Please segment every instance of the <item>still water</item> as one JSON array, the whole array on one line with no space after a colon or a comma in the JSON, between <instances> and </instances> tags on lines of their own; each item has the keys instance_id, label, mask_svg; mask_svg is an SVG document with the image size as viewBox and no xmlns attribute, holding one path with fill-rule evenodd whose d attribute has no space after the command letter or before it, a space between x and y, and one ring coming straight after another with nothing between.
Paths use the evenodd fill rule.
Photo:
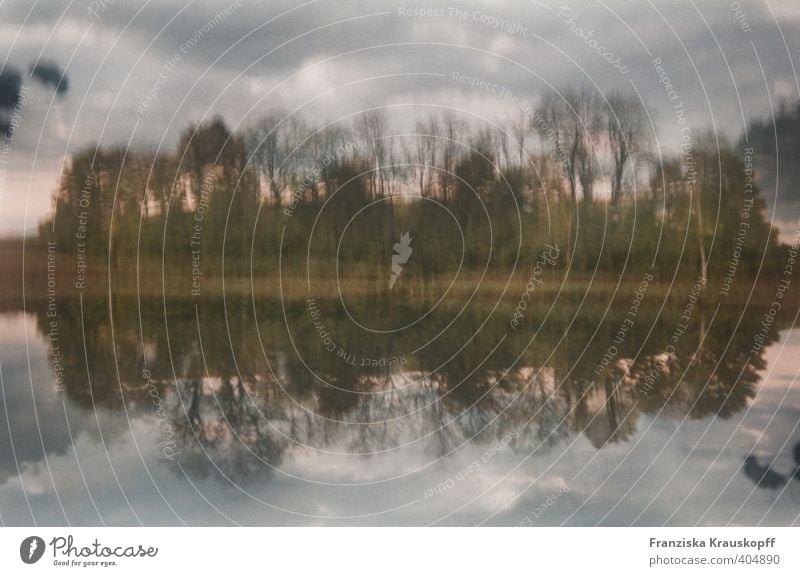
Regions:
<instances>
[{"instance_id":1,"label":"still water","mask_svg":"<svg viewBox=\"0 0 800 576\"><path fill-rule=\"evenodd\" d=\"M243 301L167 302L158 299L139 303L77 301L61 305L56 325L51 325L44 308L0 315L0 521L5 525L682 525L795 525L800 523L800 483L795 452L800 441L800 388L797 384L800 329L776 330L761 354L750 351L759 316L702 312L670 356L663 352L676 320L663 310L642 315L623 342L609 350L625 311L588 318L552 317L510 331L507 319L494 323L468 313L421 316L404 309L401 319L363 303L382 324L349 333L344 327L348 312L316 299L287 304ZM410 317L419 329L400 329Z\"/></svg>"}]
</instances>

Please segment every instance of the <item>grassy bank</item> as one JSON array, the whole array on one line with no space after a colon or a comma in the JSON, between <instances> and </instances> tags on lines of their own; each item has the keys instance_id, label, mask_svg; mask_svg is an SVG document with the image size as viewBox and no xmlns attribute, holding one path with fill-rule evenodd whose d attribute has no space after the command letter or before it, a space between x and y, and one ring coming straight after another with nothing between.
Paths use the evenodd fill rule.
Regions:
<instances>
[{"instance_id":1,"label":"grassy bank","mask_svg":"<svg viewBox=\"0 0 800 576\"><path fill-rule=\"evenodd\" d=\"M468 301L492 303L500 299L502 308L514 307L526 291L533 263L522 259L513 275L511 270L461 271L456 277L439 275L399 282L390 293L388 286L388 270L351 269L348 273L337 276L331 262L323 265L329 272L307 276L304 270L294 267L283 272L261 273L251 277L244 266L235 273L223 275L217 266L203 265L201 276L193 275L190 261L184 267L162 262L151 257L115 265L109 279L108 262L93 261L87 266L81 288L76 288L80 277L73 254L48 254L47 245L33 240L24 241L20 238L0 241L0 307L4 310L22 309L23 296L29 304L44 302L54 293L60 299L104 297L110 292L119 297L213 298L225 295L232 297L301 301L310 296L320 300L333 299L408 299L418 303L435 302L443 298L445 303L455 305ZM560 301L577 305L585 298L593 305L611 303L622 305L631 298L648 272L647 268L631 263L626 270L600 270L594 275L583 272L577 273L564 268L544 270L530 296L540 302L552 302L557 296ZM767 307L775 300L776 287L781 278L764 276L757 279L743 275L736 276L726 297L720 294L722 278L709 278L702 300L704 304ZM677 305L685 301L697 279L696 272L686 269L655 272L647 289L648 301L661 300ZM783 301L784 311L800 307L800 292L795 284L787 291Z\"/></svg>"}]
</instances>

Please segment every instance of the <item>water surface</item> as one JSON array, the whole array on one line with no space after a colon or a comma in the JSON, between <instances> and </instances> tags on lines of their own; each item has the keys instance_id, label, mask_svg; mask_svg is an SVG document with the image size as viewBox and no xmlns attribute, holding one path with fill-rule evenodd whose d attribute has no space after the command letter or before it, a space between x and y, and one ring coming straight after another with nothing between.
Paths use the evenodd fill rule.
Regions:
<instances>
[{"instance_id":1,"label":"water surface","mask_svg":"<svg viewBox=\"0 0 800 576\"><path fill-rule=\"evenodd\" d=\"M679 312L643 313L625 340L608 353L626 309L588 315L538 316L514 331L506 318L466 310L461 314L435 313L420 321L417 309L380 313L384 324L419 322L418 329L375 333L368 339L348 321L345 311L323 299L291 303L209 300L165 302L159 299L138 303L102 301L61 302L55 331L43 309L0 315L0 358L2 374L0 441L0 518L5 525L332 525L484 524L513 525L797 525L800 512L800 481L793 479L796 447L800 439L800 387L796 386L800 330L786 330L772 335L767 349L754 356L750 349L760 315L701 311L670 356L664 353Z\"/></svg>"}]
</instances>

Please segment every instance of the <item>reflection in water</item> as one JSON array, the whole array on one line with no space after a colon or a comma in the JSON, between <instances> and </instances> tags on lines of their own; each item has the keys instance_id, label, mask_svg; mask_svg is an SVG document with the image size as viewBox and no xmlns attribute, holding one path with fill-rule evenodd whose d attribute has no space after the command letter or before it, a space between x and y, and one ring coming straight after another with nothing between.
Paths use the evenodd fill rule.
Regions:
<instances>
[{"instance_id":1,"label":"reflection in water","mask_svg":"<svg viewBox=\"0 0 800 576\"><path fill-rule=\"evenodd\" d=\"M788 477L773 470L770 465L762 465L755 456L750 455L746 457L743 469L745 475L753 481L759 488L770 489L780 489L787 485L789 478L795 478L800 482L800 441L795 445L794 454L795 467L793 473Z\"/></svg>"},{"instance_id":2,"label":"reflection in water","mask_svg":"<svg viewBox=\"0 0 800 576\"><path fill-rule=\"evenodd\" d=\"M653 337L642 346L633 338L619 345L614 362L598 370L597 360L604 352L592 343L596 322L585 318L571 328L569 341L555 350L551 344L564 329L558 319L521 354L530 336L521 332L501 341L500 326L486 326L458 357L443 365L462 346L461 329L449 330L413 355L417 342L427 342L441 329L435 320L410 335L375 338L366 349L348 330L341 311L330 303L326 317L330 333L348 350L357 350L359 358L379 359L404 355L407 364L388 366L386 362L349 362L323 342L300 308L293 309L285 327L278 302L261 307L257 335L245 301L227 303L229 335L215 327L226 326L222 302L204 302L195 312L193 303L170 302L166 324L170 338L158 335L157 317L143 319L144 347L138 345L137 330L126 331L123 318L115 327L116 347L108 337L110 326L102 320L107 306L84 304L84 322L77 307L66 308L61 315L63 327L85 326L91 361L87 377L80 333L62 336L66 395L88 407L147 406L147 396L158 396L173 429L181 459L192 470L207 472L209 459L224 473L231 473L237 481L268 472L288 453L306 447L321 449L336 445L353 454L371 454L395 449L411 442L423 442L434 456L442 456L464 442L491 443L515 428L522 452L545 450L574 433L584 434L595 448L632 438L642 413L664 413L676 418L729 417L744 408L755 393L762 357L748 358L752 318L743 318L741 331L728 342L727 319L719 315L714 330L685 334L677 347ZM677 318L656 319L657 333L671 334L665 327ZM619 326L620 317L609 314L599 328ZM481 318L462 315L459 325L477 325Z\"/></svg>"},{"instance_id":3,"label":"reflection in water","mask_svg":"<svg viewBox=\"0 0 800 576\"><path fill-rule=\"evenodd\" d=\"M738 469L757 486L781 492L800 467L798 448L790 475L783 463L750 454L742 465L725 443L715 444L718 427L726 426L745 440L759 412L753 409L755 396L771 410L800 410L796 395L788 396L795 404L767 400L758 375L768 366L764 352L751 356L752 338L761 314L719 309L710 323L704 310L677 342L669 339L683 307L666 305L658 314L645 308L629 336L618 344L612 361L601 362L628 308L611 307L604 317L570 316L571 303L545 314L531 310L530 330L508 331L508 317L498 312L463 349L465 337L484 321L489 311L469 307L447 331L434 314L414 330L377 335L365 343L337 303L318 300L334 350L321 339L304 303L238 300L143 302L139 308L125 301L114 302L113 340L108 301L64 302L59 311L59 337L64 393L55 392L50 366L41 366L33 394L42 416L53 426L66 418L73 445L46 432L45 444L24 437L19 418L10 421L17 463L4 445L6 483L19 474L26 491L48 479L42 472L56 453L80 465L87 460L85 442L99 443L97 468L111 471L108 484L119 486L119 495L84 488L100 518L131 492L111 445L124 446L135 429L131 467L140 460L156 492L149 496L165 503L156 522L173 523L200 511L171 509L173 500L161 491L209 494L218 489L235 491L202 498L214 509L196 520L266 522L246 505L230 514L219 504L241 498L271 510L268 523L308 523L313 518L364 523L376 513L375 523L420 523L429 511L457 523L480 521L514 523L540 504L534 499L560 489L559 504L536 521L547 523L664 523L678 501L649 475L669 480L694 461L700 463L696 489L729 464L734 472L725 477L733 490ZM682 509L681 522L699 522L705 513L730 520L700 488L685 497L699 498L700 506ZM488 490L489 509L471 508L473 516L446 516ZM638 502L634 515L607 516L618 506L615 494ZM398 326L420 315L419 310L402 308L385 320ZM11 410L25 410L31 399L4 397ZM47 334L47 314L36 313L39 334ZM794 431L782 424L775 434L784 442ZM689 450L670 455L675 443L687 442ZM137 465L130 475L146 485ZM11 504L37 509L18 498ZM437 494L436 507L424 494ZM763 515L755 503L748 513ZM797 511L777 522L791 522ZM380 360L404 357L404 363ZM639 337L653 327L650 339Z\"/></svg>"},{"instance_id":4,"label":"reflection in water","mask_svg":"<svg viewBox=\"0 0 800 576\"><path fill-rule=\"evenodd\" d=\"M772 489L778 489L784 487L787 483L786 477L776 472L768 465L761 465L755 456L749 456L745 458L744 471L745 475L753 481L759 488Z\"/></svg>"}]
</instances>

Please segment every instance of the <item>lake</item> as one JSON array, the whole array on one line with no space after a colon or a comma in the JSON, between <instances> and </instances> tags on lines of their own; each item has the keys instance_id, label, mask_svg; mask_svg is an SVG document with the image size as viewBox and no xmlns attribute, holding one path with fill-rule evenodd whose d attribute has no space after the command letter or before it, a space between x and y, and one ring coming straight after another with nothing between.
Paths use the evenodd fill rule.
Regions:
<instances>
[{"instance_id":1,"label":"lake","mask_svg":"<svg viewBox=\"0 0 800 576\"><path fill-rule=\"evenodd\" d=\"M764 312L722 308L695 310L686 330L678 330L684 306L645 306L631 318L628 306L530 309L514 329L509 311L485 305L425 308L363 300L346 309L320 295L289 303L246 298L175 300L78 299L58 302L58 314L48 318L46 302L0 316L0 520L5 525L715 525L793 525L800 520L800 488L795 461L800 435L800 388L797 383L800 330L774 326L762 351L751 349Z\"/></svg>"}]
</instances>

